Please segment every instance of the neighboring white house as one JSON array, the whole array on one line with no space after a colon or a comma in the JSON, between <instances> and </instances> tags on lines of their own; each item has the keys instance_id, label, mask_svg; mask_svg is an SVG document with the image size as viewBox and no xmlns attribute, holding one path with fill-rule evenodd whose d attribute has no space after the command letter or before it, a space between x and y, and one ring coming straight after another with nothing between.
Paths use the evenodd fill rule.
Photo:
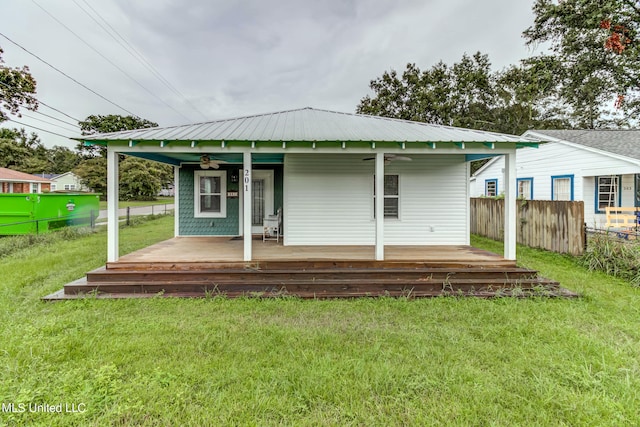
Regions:
<instances>
[{"instance_id":1,"label":"neighboring white house","mask_svg":"<svg viewBox=\"0 0 640 427\"><path fill-rule=\"evenodd\" d=\"M516 172L518 196L526 199L549 200L576 200L585 202L585 221L588 226L602 227L605 222L605 207L609 206L636 207L640 206L640 130L534 130L526 132L523 136L550 142L535 148L524 148L518 151L516 163ZM500 156L492 159L472 176L470 184L471 197L492 196L503 194L504 184L504 158Z\"/></svg>"},{"instance_id":2,"label":"neighboring white house","mask_svg":"<svg viewBox=\"0 0 640 427\"><path fill-rule=\"evenodd\" d=\"M72 172L67 172L62 174L54 176L50 178L52 182L51 187L51 191L88 191L88 189L82 185L79 177Z\"/></svg>"}]
</instances>

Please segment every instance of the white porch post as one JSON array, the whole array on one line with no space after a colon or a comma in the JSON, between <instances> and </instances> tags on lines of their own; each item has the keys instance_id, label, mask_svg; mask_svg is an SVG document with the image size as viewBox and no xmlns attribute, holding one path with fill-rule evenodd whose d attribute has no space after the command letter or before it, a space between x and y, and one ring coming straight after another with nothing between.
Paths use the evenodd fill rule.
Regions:
<instances>
[{"instance_id":1,"label":"white porch post","mask_svg":"<svg viewBox=\"0 0 640 427\"><path fill-rule=\"evenodd\" d=\"M244 243L244 261L251 261L252 257L252 157L251 152L243 152L243 221Z\"/></svg>"},{"instance_id":2,"label":"white porch post","mask_svg":"<svg viewBox=\"0 0 640 427\"><path fill-rule=\"evenodd\" d=\"M119 189L119 176L118 153L111 147L107 147L107 235L108 239L107 246L107 262L114 262L118 260L119 256L119 230L118 211Z\"/></svg>"},{"instance_id":3,"label":"white porch post","mask_svg":"<svg viewBox=\"0 0 640 427\"><path fill-rule=\"evenodd\" d=\"M179 220L179 178L180 166L174 166L174 236L176 237L180 235L179 230L180 221Z\"/></svg>"},{"instance_id":4,"label":"white porch post","mask_svg":"<svg viewBox=\"0 0 640 427\"><path fill-rule=\"evenodd\" d=\"M384 260L384 153L378 151L375 158L375 209L375 260Z\"/></svg>"},{"instance_id":5,"label":"white porch post","mask_svg":"<svg viewBox=\"0 0 640 427\"><path fill-rule=\"evenodd\" d=\"M517 199L516 176L516 153L514 149L513 151L505 155L505 163L504 184L505 188L504 199L505 204L504 233L504 257L509 260L516 260L516 230L517 212L516 203Z\"/></svg>"}]
</instances>

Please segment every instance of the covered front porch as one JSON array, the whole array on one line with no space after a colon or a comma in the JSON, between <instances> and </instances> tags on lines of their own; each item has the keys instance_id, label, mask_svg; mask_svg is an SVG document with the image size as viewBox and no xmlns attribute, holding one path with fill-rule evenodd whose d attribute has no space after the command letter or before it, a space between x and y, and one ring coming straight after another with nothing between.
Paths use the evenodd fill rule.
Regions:
<instances>
[{"instance_id":1,"label":"covered front porch","mask_svg":"<svg viewBox=\"0 0 640 427\"><path fill-rule=\"evenodd\" d=\"M123 256L116 262L108 263L113 267L135 263L164 263L173 264L206 263L223 263L236 262L249 265L263 261L332 261L337 262L360 261L375 261L375 246L357 245L313 245L287 246L272 240L265 241L253 235L251 262L244 262L244 239L237 237L220 237L216 236L198 237L176 237ZM415 245L385 245L385 261L392 263L400 262L456 265L515 266L515 261L507 260L496 254L464 245L437 245L433 246Z\"/></svg>"}]
</instances>

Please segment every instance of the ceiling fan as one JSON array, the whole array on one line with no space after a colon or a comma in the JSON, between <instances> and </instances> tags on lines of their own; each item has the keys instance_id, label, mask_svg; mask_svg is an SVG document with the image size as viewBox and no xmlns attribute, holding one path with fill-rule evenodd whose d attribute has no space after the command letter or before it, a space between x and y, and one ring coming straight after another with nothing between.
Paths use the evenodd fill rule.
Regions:
<instances>
[{"instance_id":1,"label":"ceiling fan","mask_svg":"<svg viewBox=\"0 0 640 427\"><path fill-rule=\"evenodd\" d=\"M221 163L227 163L226 161L220 160L211 160L211 158L206 154L205 154L200 157L200 167L203 169L207 169L211 168L215 169L219 169Z\"/></svg>"},{"instance_id":2,"label":"ceiling fan","mask_svg":"<svg viewBox=\"0 0 640 427\"><path fill-rule=\"evenodd\" d=\"M387 165L393 161L399 160L400 161L412 161L412 158L405 156L400 156L393 154L385 154L384 157L384 161L385 165ZM362 159L365 161L375 160L375 157L370 157Z\"/></svg>"}]
</instances>

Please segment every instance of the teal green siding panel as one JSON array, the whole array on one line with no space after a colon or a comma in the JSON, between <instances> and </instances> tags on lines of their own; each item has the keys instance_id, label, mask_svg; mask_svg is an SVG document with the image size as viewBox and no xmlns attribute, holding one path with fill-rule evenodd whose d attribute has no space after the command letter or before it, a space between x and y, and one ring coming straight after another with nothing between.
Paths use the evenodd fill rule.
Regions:
<instances>
[{"instance_id":1,"label":"teal green siding panel","mask_svg":"<svg viewBox=\"0 0 640 427\"><path fill-rule=\"evenodd\" d=\"M210 235L231 236L239 235L239 215L240 201L239 197L227 198L227 218L194 218L194 170L200 170L199 165L185 165L180 168L178 193L179 201L179 236L192 236L197 235L206 236ZM283 205L283 166L279 164L261 164L254 165L254 169L269 169L274 170L274 206L276 210ZM227 170L227 191L234 191L239 192L239 184L230 182L233 170L240 176L241 165L228 165L221 164L220 170Z\"/></svg>"},{"instance_id":2,"label":"teal green siding panel","mask_svg":"<svg viewBox=\"0 0 640 427\"><path fill-rule=\"evenodd\" d=\"M198 218L194 217L194 171L200 168L196 165L185 165L180 168L178 196L179 200L179 235L183 236L198 235L207 236L209 235L234 236L239 234L239 198L227 198L227 214L226 218ZM220 170L227 170L227 191L238 191L238 183L231 183L230 180L232 170L237 170L238 166L226 165L221 165Z\"/></svg>"}]
</instances>

